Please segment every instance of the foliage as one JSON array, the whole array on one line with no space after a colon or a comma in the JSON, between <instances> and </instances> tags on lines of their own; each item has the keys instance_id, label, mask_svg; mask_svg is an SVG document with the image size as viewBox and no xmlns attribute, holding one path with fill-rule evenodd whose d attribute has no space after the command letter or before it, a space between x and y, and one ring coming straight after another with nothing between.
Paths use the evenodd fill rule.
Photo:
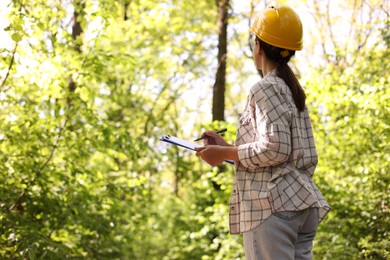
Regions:
<instances>
[{"instance_id":1,"label":"foliage","mask_svg":"<svg viewBox=\"0 0 390 260\"><path fill-rule=\"evenodd\" d=\"M201 129L216 129L227 127L226 139L233 143L237 113L242 109L248 88L259 76L246 68L251 63L246 33L240 29L254 11L238 9L233 1L230 20L233 30L229 32L229 54L228 61L227 122L210 122L211 88L216 68L216 1L128 1L87 1L25 1L15 0L2 3L2 13L8 24L0 23L2 42L0 61L0 159L0 257L8 259L28 258L61 259L68 258L109 259L243 259L242 236L230 236L228 230L228 204L234 171L231 165L210 168L191 153L158 142L160 135L171 134L191 140L201 133ZM377 29L370 46L355 48L338 48L323 54L322 66L314 66L301 78L307 90L320 159L315 181L334 209L321 226L315 242L315 259L388 259L390 254L389 235L390 220L389 203L389 89L389 18L370 21ZM78 20L84 31L79 38L72 37L74 10L79 13ZM75 89L70 88L70 77L75 81ZM351 38L348 42L359 45L358 39ZM373 27L360 29L370 31ZM318 17L326 18L322 12Z\"/></svg>"},{"instance_id":2,"label":"foliage","mask_svg":"<svg viewBox=\"0 0 390 260\"><path fill-rule=\"evenodd\" d=\"M390 57L389 46L388 32L386 28L380 27L379 31L383 38L378 40L373 46L362 51L353 53L354 63L349 67L339 66L347 61L349 53L339 53L337 64L328 63L322 70L312 71L306 83L311 87L310 91L311 101L317 144L320 156L319 168L317 172L317 180L333 209L324 225L321 226L316 245L316 254L322 259L389 259L390 255L389 231L390 225L389 197L390 191L390 171L389 124L390 111L389 107L390 93L387 87L390 81L388 73Z\"/></svg>"}]
</instances>

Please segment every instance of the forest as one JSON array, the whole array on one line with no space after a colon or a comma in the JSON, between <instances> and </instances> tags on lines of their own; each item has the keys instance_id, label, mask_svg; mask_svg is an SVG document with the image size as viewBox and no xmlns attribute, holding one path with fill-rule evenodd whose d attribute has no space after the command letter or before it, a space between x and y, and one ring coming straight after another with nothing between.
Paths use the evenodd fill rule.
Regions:
<instances>
[{"instance_id":1,"label":"forest","mask_svg":"<svg viewBox=\"0 0 390 260\"><path fill-rule=\"evenodd\" d=\"M243 110L250 87L262 78L253 64L249 28L257 12L276 2L289 5L301 16L304 32L304 48L289 62L306 92L319 158L314 180L333 210L320 225L314 244L314 259L390 259L390 89L390 0L303 0L291 1L233 0L0 0L0 182L0 259L137 259L144 260L199 259L206 260L245 259L242 236L229 234L228 214L235 167L227 163L212 168L192 152L160 141L161 136L172 135L190 141L200 136L204 130L227 128L224 138L234 144L238 115Z\"/></svg>"}]
</instances>

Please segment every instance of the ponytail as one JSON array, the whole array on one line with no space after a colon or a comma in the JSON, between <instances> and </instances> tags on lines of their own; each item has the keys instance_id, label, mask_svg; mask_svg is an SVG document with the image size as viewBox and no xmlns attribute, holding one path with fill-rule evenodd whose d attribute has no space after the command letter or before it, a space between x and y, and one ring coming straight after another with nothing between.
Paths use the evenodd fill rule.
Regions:
<instances>
[{"instance_id":1,"label":"ponytail","mask_svg":"<svg viewBox=\"0 0 390 260\"><path fill-rule=\"evenodd\" d=\"M267 57L271 60L279 63L276 72L277 76L283 79L290 89L291 91L294 102L297 108L301 112L303 112L305 108L305 104L306 96L304 91L294 73L291 69L289 65L287 64L292 56L295 54L295 51L289 50L284 49L270 45L261 40L258 38L256 39L260 44L260 45L264 50Z\"/></svg>"},{"instance_id":2,"label":"ponytail","mask_svg":"<svg viewBox=\"0 0 390 260\"><path fill-rule=\"evenodd\" d=\"M277 69L277 75L284 80L289 87L292 93L293 98L296 106L300 112L303 112L305 108L305 104L306 96L304 91L295 75L288 64L285 62L281 62Z\"/></svg>"}]
</instances>

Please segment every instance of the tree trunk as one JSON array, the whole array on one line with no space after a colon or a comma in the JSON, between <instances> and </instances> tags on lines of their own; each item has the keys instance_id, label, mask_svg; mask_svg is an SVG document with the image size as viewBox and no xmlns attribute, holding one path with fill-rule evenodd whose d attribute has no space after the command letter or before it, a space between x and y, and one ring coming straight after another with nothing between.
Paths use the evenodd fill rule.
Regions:
<instances>
[{"instance_id":1,"label":"tree trunk","mask_svg":"<svg viewBox=\"0 0 390 260\"><path fill-rule=\"evenodd\" d=\"M215 82L213 90L212 118L213 121L217 120L224 121L225 98L226 80L226 69L227 47L227 36L228 16L229 0L217 0L218 12L218 33L219 37L218 46L218 65Z\"/></svg>"},{"instance_id":2,"label":"tree trunk","mask_svg":"<svg viewBox=\"0 0 390 260\"><path fill-rule=\"evenodd\" d=\"M225 100L226 78L226 71L227 49L227 34L228 18L229 0L216 0L217 5L218 9L218 66L216 74L216 78L213 90L212 118L213 121L224 121ZM212 181L212 185L216 191L221 191L221 185L214 181ZM226 167L223 163L218 166L218 172L224 172Z\"/></svg>"},{"instance_id":3,"label":"tree trunk","mask_svg":"<svg viewBox=\"0 0 390 260\"><path fill-rule=\"evenodd\" d=\"M77 42L77 38L81 35L83 31L81 26L80 17L79 19L80 13L77 9L78 7L76 2L74 5L74 10L72 20L73 20L72 29L72 39L74 40L75 46L74 44L74 49L79 53L81 53L81 43ZM76 87L76 83L75 83L72 75L70 75L68 81L68 88L71 93L75 92ZM72 102L70 97L68 97L68 105L70 106ZM81 4L82 9L84 6L84 4Z\"/></svg>"}]
</instances>

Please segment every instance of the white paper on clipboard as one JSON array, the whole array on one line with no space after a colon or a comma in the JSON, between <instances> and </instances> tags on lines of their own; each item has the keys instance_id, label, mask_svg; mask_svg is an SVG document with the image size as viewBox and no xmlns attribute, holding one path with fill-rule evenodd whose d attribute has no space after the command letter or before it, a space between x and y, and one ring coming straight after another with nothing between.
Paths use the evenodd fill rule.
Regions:
<instances>
[{"instance_id":1,"label":"white paper on clipboard","mask_svg":"<svg viewBox=\"0 0 390 260\"><path fill-rule=\"evenodd\" d=\"M177 137L169 135L166 135L159 140L165 142L179 146L192 151L195 151L195 148L202 147L204 147L201 145L186 141ZM232 164L234 164L234 161L229 160L225 160L225 162Z\"/></svg>"},{"instance_id":2,"label":"white paper on clipboard","mask_svg":"<svg viewBox=\"0 0 390 260\"><path fill-rule=\"evenodd\" d=\"M174 136L168 135L163 137L159 140L169 143L185 148L189 150L195 151L195 148L202 147L201 145L189 142L176 137Z\"/></svg>"}]
</instances>

